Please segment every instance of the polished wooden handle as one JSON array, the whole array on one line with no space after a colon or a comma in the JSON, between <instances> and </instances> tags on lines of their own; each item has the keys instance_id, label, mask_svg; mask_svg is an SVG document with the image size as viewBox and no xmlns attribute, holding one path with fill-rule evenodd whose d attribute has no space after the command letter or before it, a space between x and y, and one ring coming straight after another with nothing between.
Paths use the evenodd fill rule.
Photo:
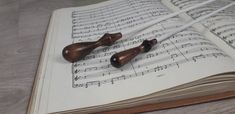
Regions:
<instances>
[{"instance_id":1,"label":"polished wooden handle","mask_svg":"<svg viewBox=\"0 0 235 114\"><path fill-rule=\"evenodd\" d=\"M117 33L111 34L107 33L103 35L98 41L92 42L85 42L75 43L67 46L63 49L62 54L65 59L70 62L74 62L78 61L82 59L91 52L91 51L100 46L111 46L114 42L122 37L122 34L121 33Z\"/></svg>"},{"instance_id":2,"label":"polished wooden handle","mask_svg":"<svg viewBox=\"0 0 235 114\"><path fill-rule=\"evenodd\" d=\"M117 67L115 68L119 68L121 67L130 61L134 58L139 54L144 52L148 52L157 42L157 40L155 39L151 39L153 40L144 40L142 44L139 46L123 51L115 54L111 57L110 61L112 66Z\"/></svg>"}]
</instances>

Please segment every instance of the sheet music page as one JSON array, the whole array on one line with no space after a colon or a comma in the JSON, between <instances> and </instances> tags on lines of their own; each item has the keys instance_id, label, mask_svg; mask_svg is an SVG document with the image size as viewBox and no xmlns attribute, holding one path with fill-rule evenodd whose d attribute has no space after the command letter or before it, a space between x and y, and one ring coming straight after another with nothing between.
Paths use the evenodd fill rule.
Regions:
<instances>
[{"instance_id":1,"label":"sheet music page","mask_svg":"<svg viewBox=\"0 0 235 114\"><path fill-rule=\"evenodd\" d=\"M235 54L235 6L232 6L213 16L201 22L202 26L209 30L205 33L205 35L212 39L215 42L226 51L228 52L226 53L232 53L229 55L235 58L234 52ZM210 13L234 1L230 0L218 0L214 2L213 2L202 7L191 10L187 12L186 11L187 16L181 16L187 20L196 19L198 19L197 18ZM198 3L204 2L204 0L183 0L185 1L177 0L163 0L167 6L171 8L175 11L189 7L194 5ZM198 27L199 31L205 31L202 27ZM215 37L217 37L220 39L215 39Z\"/></svg>"},{"instance_id":2,"label":"sheet music page","mask_svg":"<svg viewBox=\"0 0 235 114\"><path fill-rule=\"evenodd\" d=\"M59 16L56 30L52 38L54 39L53 46L49 54L49 63L45 76L50 81L49 90L44 93L48 97L42 97L41 101L47 101L46 109L49 113L93 106L105 104L128 99L135 97L139 97L179 85L200 79L212 75L227 72L235 71L235 64L232 58L198 32L196 32L192 27L173 36L169 39L155 46L150 52L139 55L132 61L123 67L118 69L111 66L109 60L112 54L133 47L140 45L144 39L160 38L163 34L166 34L184 24L182 20L178 17L169 19L155 25L131 37L122 39L118 41L113 45L109 47L101 47L95 50L83 60L74 63L70 63L63 59L62 54L62 49L66 46L72 43L87 41L95 41L101 37L104 33L112 33L117 32L128 33L135 27L146 22L164 15L171 13L169 9L164 6L159 0L114 0L99 4L82 7L57 10Z\"/></svg>"}]
</instances>

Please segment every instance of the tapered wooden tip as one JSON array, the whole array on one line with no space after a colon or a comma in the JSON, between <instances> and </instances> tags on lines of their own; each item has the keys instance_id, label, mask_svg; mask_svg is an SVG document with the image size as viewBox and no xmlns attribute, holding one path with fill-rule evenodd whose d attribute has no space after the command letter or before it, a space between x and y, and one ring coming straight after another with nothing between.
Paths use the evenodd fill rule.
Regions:
<instances>
[{"instance_id":1,"label":"tapered wooden tip","mask_svg":"<svg viewBox=\"0 0 235 114\"><path fill-rule=\"evenodd\" d=\"M127 63L129 62L139 54L144 52L148 52L153 46L154 45L157 43L157 40L155 39L151 40L144 40L142 44L140 46L129 49L115 54L111 57L110 61L112 66L117 67L115 68L119 68L123 66Z\"/></svg>"},{"instance_id":2,"label":"tapered wooden tip","mask_svg":"<svg viewBox=\"0 0 235 114\"><path fill-rule=\"evenodd\" d=\"M140 47L136 47L125 51L120 52L113 55L110 60L112 66L117 67L115 68L119 68L121 67L130 61L141 52L141 48Z\"/></svg>"},{"instance_id":3,"label":"tapered wooden tip","mask_svg":"<svg viewBox=\"0 0 235 114\"><path fill-rule=\"evenodd\" d=\"M107 33L105 34L96 42L99 43L104 46L110 46L116 41L122 37L122 35L120 32L118 33L111 34Z\"/></svg>"},{"instance_id":4,"label":"tapered wooden tip","mask_svg":"<svg viewBox=\"0 0 235 114\"><path fill-rule=\"evenodd\" d=\"M95 45L96 42L84 42L80 43L75 43L67 46L63 49L62 54L64 58L68 61L73 63L74 62L78 61L82 59L87 55L94 49L98 46Z\"/></svg>"},{"instance_id":5,"label":"tapered wooden tip","mask_svg":"<svg viewBox=\"0 0 235 114\"><path fill-rule=\"evenodd\" d=\"M122 34L121 33L117 33L111 34L107 33L103 35L98 41L92 42L85 42L75 43L67 46L63 49L62 54L65 59L70 62L74 62L78 61L82 59L91 52L91 51L100 46L109 46L113 44L114 42L122 37Z\"/></svg>"}]
</instances>

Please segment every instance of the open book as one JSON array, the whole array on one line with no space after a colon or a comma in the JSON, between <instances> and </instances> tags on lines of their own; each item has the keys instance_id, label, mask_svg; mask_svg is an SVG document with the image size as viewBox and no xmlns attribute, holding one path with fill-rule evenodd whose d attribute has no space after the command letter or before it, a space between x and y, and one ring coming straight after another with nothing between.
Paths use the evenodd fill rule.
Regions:
<instances>
[{"instance_id":1,"label":"open book","mask_svg":"<svg viewBox=\"0 0 235 114\"><path fill-rule=\"evenodd\" d=\"M28 109L28 114L65 113L91 113L104 112L129 108L147 106L153 104L170 103L172 104L155 106L159 108L167 108L182 105L196 103L216 99L235 96L235 6L227 9L183 31L176 34L169 39L160 43L147 53L139 55L126 65L120 68L115 68L110 65L110 57L115 53L140 45L144 39L148 39L157 38L174 30L188 22L199 17L207 14L231 2L227 0L216 1L207 5L187 12L179 16L168 19L154 25L129 37L123 37L110 47L100 47L87 56L83 60L73 63L67 62L62 56L62 49L67 45L78 42L91 41L95 41L106 33L113 33L120 32L124 34L131 33L135 28L145 24L147 22L202 2L203 0L121 0L112 0L102 3L81 7L60 9L53 12L45 41L40 63L34 85L31 99ZM187 102L179 103L187 98ZM208 96L203 101L203 96Z\"/></svg>"}]
</instances>

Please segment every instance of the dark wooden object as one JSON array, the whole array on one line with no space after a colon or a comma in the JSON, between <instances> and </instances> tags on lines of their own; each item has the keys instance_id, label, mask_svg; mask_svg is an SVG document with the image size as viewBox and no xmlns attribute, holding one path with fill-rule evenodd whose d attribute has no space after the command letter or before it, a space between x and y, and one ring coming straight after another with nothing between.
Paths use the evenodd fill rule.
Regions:
<instances>
[{"instance_id":1,"label":"dark wooden object","mask_svg":"<svg viewBox=\"0 0 235 114\"><path fill-rule=\"evenodd\" d=\"M78 61L82 59L91 52L91 51L100 46L111 46L114 42L122 37L122 34L121 33L117 33L111 34L107 33L103 35L98 41L92 42L87 42L75 43L67 46L63 49L62 54L65 59L70 62L74 62Z\"/></svg>"},{"instance_id":2,"label":"dark wooden object","mask_svg":"<svg viewBox=\"0 0 235 114\"><path fill-rule=\"evenodd\" d=\"M112 66L117 67L115 68L119 68L121 67L130 61L139 54L144 52L148 52L157 42L157 40L155 39L151 39L153 40L144 40L142 44L140 46L129 49L115 54L111 57L110 61Z\"/></svg>"}]
</instances>

